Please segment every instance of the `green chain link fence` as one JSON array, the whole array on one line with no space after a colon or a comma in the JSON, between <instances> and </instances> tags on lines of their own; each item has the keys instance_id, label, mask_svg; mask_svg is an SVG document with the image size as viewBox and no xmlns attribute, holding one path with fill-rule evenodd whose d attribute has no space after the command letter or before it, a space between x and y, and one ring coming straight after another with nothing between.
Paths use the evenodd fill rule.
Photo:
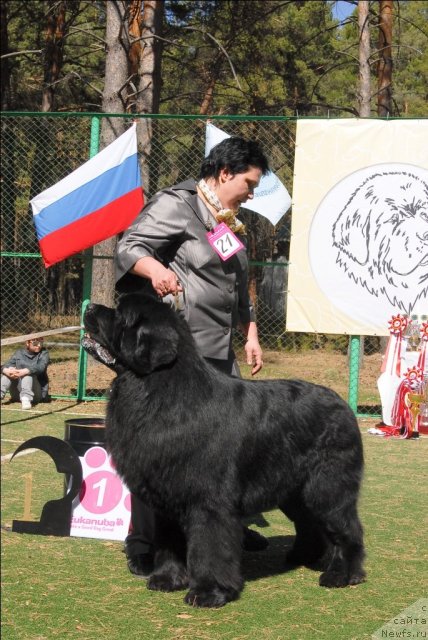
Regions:
<instances>
[{"instance_id":1,"label":"green chain link fence","mask_svg":"<svg viewBox=\"0 0 428 640\"><path fill-rule=\"evenodd\" d=\"M105 114L52 113L3 113L1 118L2 134L2 189L1 193L2 265L1 299L2 303L2 338L81 324L82 310L90 297L92 252L86 251L45 270L40 256L29 203L31 198L72 172L98 151L100 123ZM379 375L382 355L380 339L285 332L285 321L291 211L274 227L261 216L244 211L241 217L249 230L250 257L252 290L256 305L260 338L265 354L265 374L270 377L300 377L332 387L348 400L357 415L379 415L379 402L376 382ZM152 129L151 148L147 179L144 184L146 199L161 188L198 174L204 152L206 118L198 116L156 116L145 117ZM44 341L52 354L49 371L52 397L85 400L104 399L111 380L111 372L81 352L79 331L51 335ZM228 133L259 140L269 155L272 168L292 194L292 186L296 119L276 117L219 116L212 118L214 124ZM10 345L2 351L2 363L18 345ZM109 118L133 119L144 116L108 115ZM238 353L243 345L238 333L235 338ZM97 260L112 260L108 257L96 256Z\"/></svg>"}]
</instances>

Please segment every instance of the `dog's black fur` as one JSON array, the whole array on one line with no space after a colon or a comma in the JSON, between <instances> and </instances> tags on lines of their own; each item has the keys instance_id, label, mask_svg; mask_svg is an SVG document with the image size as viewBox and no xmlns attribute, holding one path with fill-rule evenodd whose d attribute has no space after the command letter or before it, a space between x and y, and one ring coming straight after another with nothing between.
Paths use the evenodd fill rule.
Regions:
<instances>
[{"instance_id":1,"label":"dog's black fur","mask_svg":"<svg viewBox=\"0 0 428 640\"><path fill-rule=\"evenodd\" d=\"M364 581L363 561L364 553L362 528L357 513L357 502L363 467L362 443L356 419L347 404L333 390L299 380L249 381L230 377L211 367L199 354L186 322L165 304L142 294L130 294L121 299L116 310L94 304L89 305L83 322L90 335L116 358L117 376L113 383L107 413L106 428L107 444L120 474L131 491L153 506L156 513L156 542L155 569L148 581L149 589L167 591L189 588L185 601L194 606L217 607L237 598L243 586L240 568L242 527L240 517L279 507L295 524L296 540L286 560L296 565L329 559L319 583L327 588L353 585Z\"/></svg>"}]
</instances>

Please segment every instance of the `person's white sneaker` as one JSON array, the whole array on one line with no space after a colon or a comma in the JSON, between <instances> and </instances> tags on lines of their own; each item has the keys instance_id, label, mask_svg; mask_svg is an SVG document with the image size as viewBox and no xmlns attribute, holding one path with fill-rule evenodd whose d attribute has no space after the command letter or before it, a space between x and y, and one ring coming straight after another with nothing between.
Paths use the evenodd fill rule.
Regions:
<instances>
[{"instance_id":1,"label":"person's white sneaker","mask_svg":"<svg viewBox=\"0 0 428 640\"><path fill-rule=\"evenodd\" d=\"M27 410L31 409L32 405L30 400L27 398L23 398L21 402L21 405L23 410Z\"/></svg>"}]
</instances>

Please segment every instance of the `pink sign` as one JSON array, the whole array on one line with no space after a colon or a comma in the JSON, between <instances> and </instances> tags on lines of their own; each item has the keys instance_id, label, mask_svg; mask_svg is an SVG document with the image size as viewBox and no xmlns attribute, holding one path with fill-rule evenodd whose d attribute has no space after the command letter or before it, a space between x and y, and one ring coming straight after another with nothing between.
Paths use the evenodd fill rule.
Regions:
<instances>
[{"instance_id":1,"label":"pink sign","mask_svg":"<svg viewBox=\"0 0 428 640\"><path fill-rule=\"evenodd\" d=\"M127 535L130 521L130 493L117 474L111 459L105 449L101 447L91 447L80 460L82 465L83 478L82 487L79 495L74 499L70 536L96 538L116 540L124 540Z\"/></svg>"}]
</instances>

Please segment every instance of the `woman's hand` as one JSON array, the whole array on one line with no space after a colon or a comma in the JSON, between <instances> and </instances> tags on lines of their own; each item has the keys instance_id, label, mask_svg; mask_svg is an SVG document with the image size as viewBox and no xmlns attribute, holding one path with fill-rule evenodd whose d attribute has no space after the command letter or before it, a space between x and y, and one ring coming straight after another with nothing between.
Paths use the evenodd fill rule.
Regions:
<instances>
[{"instance_id":1,"label":"woman's hand","mask_svg":"<svg viewBox=\"0 0 428 640\"><path fill-rule=\"evenodd\" d=\"M159 267L155 269L151 277L152 285L157 294L161 297L163 297L171 293L175 294L183 289L182 288L175 273L171 270L158 263Z\"/></svg>"},{"instance_id":2,"label":"woman's hand","mask_svg":"<svg viewBox=\"0 0 428 640\"><path fill-rule=\"evenodd\" d=\"M263 356L261 347L258 340L257 324L253 321L252 321L245 325L240 325L247 338L247 341L244 348L247 356L247 365L253 365L251 373L253 375L257 374L261 369L263 365Z\"/></svg>"},{"instance_id":3,"label":"woman's hand","mask_svg":"<svg viewBox=\"0 0 428 640\"><path fill-rule=\"evenodd\" d=\"M182 287L178 280L177 276L171 269L167 268L154 258L146 256L136 262L131 272L145 278L150 279L154 290L161 298L171 293L176 293L182 291Z\"/></svg>"},{"instance_id":4,"label":"woman's hand","mask_svg":"<svg viewBox=\"0 0 428 640\"><path fill-rule=\"evenodd\" d=\"M258 341L257 337L247 339L245 346L245 350L247 357L247 364L253 365L251 372L252 376L253 375L257 374L261 369L263 367L262 350Z\"/></svg>"}]
</instances>

